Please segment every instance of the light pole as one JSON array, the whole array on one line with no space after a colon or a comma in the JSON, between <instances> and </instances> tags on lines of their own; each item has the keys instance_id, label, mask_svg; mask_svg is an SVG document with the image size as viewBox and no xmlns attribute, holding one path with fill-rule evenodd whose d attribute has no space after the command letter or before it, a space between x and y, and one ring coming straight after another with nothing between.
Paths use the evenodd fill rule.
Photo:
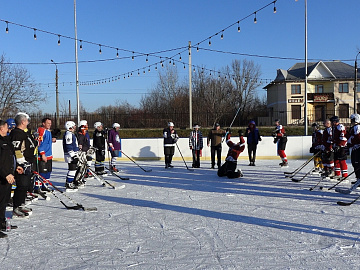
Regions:
<instances>
[{"instance_id":1,"label":"light pole","mask_svg":"<svg viewBox=\"0 0 360 270\"><path fill-rule=\"evenodd\" d=\"M354 114L358 113L357 112L356 103L357 87L357 72L358 74L357 67L357 58L360 53L360 51L359 51L356 56L355 61L355 74L354 89Z\"/></svg>"},{"instance_id":2,"label":"light pole","mask_svg":"<svg viewBox=\"0 0 360 270\"><path fill-rule=\"evenodd\" d=\"M75 53L76 71L76 89L77 107L77 121L79 125L80 119L80 106L79 87L79 80L78 61L78 57L77 38L77 28L76 9L76 0L74 0L74 19L75 37Z\"/></svg>"},{"instance_id":3,"label":"light pole","mask_svg":"<svg viewBox=\"0 0 360 270\"><path fill-rule=\"evenodd\" d=\"M307 100L307 92L308 76L307 61L308 63L307 48L307 0L303 1L305 2L305 86L304 105L304 122L305 130L304 135L307 136L308 134L308 123ZM297 1L299 0L294 0Z\"/></svg>"},{"instance_id":4,"label":"light pole","mask_svg":"<svg viewBox=\"0 0 360 270\"><path fill-rule=\"evenodd\" d=\"M56 70L55 82L56 84L56 128L59 127L59 100L58 83L58 70L57 65L51 58L51 62L55 64Z\"/></svg>"}]
</instances>

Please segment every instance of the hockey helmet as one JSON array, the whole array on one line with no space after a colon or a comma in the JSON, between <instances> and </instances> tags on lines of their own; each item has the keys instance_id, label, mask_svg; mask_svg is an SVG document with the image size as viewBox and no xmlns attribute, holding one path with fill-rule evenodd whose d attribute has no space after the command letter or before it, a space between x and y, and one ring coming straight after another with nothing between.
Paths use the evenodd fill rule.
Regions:
<instances>
[{"instance_id":1,"label":"hockey helmet","mask_svg":"<svg viewBox=\"0 0 360 270\"><path fill-rule=\"evenodd\" d=\"M12 118L10 118L6 120L7 125L8 123L8 128L11 129L15 128L16 127L15 120Z\"/></svg>"},{"instance_id":2,"label":"hockey helmet","mask_svg":"<svg viewBox=\"0 0 360 270\"><path fill-rule=\"evenodd\" d=\"M65 129L67 130L74 129L76 126L75 122L71 121L67 121L65 124Z\"/></svg>"},{"instance_id":3,"label":"hockey helmet","mask_svg":"<svg viewBox=\"0 0 360 270\"><path fill-rule=\"evenodd\" d=\"M168 122L168 126L171 127L171 126L174 127L174 123L172 122Z\"/></svg>"},{"instance_id":4,"label":"hockey helmet","mask_svg":"<svg viewBox=\"0 0 360 270\"><path fill-rule=\"evenodd\" d=\"M215 123L214 126L215 127L217 127L221 125L219 123Z\"/></svg>"},{"instance_id":5,"label":"hockey helmet","mask_svg":"<svg viewBox=\"0 0 360 270\"><path fill-rule=\"evenodd\" d=\"M84 126L88 125L87 121L85 120L81 120L79 123L80 128L82 126Z\"/></svg>"},{"instance_id":6,"label":"hockey helmet","mask_svg":"<svg viewBox=\"0 0 360 270\"><path fill-rule=\"evenodd\" d=\"M101 122L95 122L94 124L94 128L97 128L103 125L102 124Z\"/></svg>"},{"instance_id":7,"label":"hockey helmet","mask_svg":"<svg viewBox=\"0 0 360 270\"><path fill-rule=\"evenodd\" d=\"M313 123L312 126L313 127L318 129L319 128L319 124L317 123Z\"/></svg>"},{"instance_id":8,"label":"hockey helmet","mask_svg":"<svg viewBox=\"0 0 360 270\"><path fill-rule=\"evenodd\" d=\"M339 121L339 117L338 116L334 116L330 118L331 123L332 122L334 122L338 123Z\"/></svg>"},{"instance_id":9,"label":"hockey helmet","mask_svg":"<svg viewBox=\"0 0 360 270\"><path fill-rule=\"evenodd\" d=\"M112 127L115 128L120 128L120 124L118 123L113 123Z\"/></svg>"},{"instance_id":10,"label":"hockey helmet","mask_svg":"<svg viewBox=\"0 0 360 270\"><path fill-rule=\"evenodd\" d=\"M350 119L356 123L360 123L360 115L358 114L352 114L350 117Z\"/></svg>"}]
</instances>

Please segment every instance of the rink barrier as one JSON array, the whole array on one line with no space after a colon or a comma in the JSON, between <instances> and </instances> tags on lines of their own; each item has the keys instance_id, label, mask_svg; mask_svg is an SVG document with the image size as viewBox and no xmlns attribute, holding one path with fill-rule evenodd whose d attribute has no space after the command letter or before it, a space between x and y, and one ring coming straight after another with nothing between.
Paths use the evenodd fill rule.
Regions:
<instances>
[{"instance_id":1,"label":"rink barrier","mask_svg":"<svg viewBox=\"0 0 360 270\"><path fill-rule=\"evenodd\" d=\"M135 160L164 160L163 145L163 138L138 138L134 139L121 139L122 150L129 156ZM312 155L309 151L312 139L311 136L289 136L285 152L288 158L289 159L303 159L308 158ZM277 145L273 143L273 137L262 137L262 141L260 141L257 148L256 159L281 159L277 154ZM192 153L189 147L189 138L180 138L177 143L185 160L190 161L192 160ZM56 161L64 161L62 145L62 140L57 140L57 142L53 144L53 159ZM211 160L210 147L207 146L206 141L204 137L202 155L201 160ZM222 159L224 160L227 154L228 149L225 140L222 145ZM240 154L239 159L242 160L247 160L248 158L247 144L245 150ZM176 148L173 160L181 161L182 159ZM239 142L239 138L234 136L231 140L235 143ZM119 157L118 160L129 160L125 157ZM108 152L106 148L106 161L108 161Z\"/></svg>"}]
</instances>

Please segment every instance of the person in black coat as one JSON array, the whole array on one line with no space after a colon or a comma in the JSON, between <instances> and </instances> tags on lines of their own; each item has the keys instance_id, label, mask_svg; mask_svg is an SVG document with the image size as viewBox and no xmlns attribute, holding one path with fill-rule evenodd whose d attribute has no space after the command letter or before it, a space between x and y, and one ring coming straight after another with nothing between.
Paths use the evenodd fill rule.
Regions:
<instances>
[{"instance_id":1,"label":"person in black coat","mask_svg":"<svg viewBox=\"0 0 360 270\"><path fill-rule=\"evenodd\" d=\"M95 166L95 170L96 174L101 175L106 174L105 169L104 160L105 162L105 157L106 137L106 132L104 131L103 124L100 122L96 122L94 125L95 130L93 136L93 145L96 149L95 156L96 154Z\"/></svg>"},{"instance_id":2,"label":"person in black coat","mask_svg":"<svg viewBox=\"0 0 360 270\"><path fill-rule=\"evenodd\" d=\"M15 180L15 168L16 164L15 153L14 148L10 139L7 135L8 131L8 126L6 122L2 120L0 120L0 175L0 230L0 238L8 237L5 233L1 232L6 230L6 219L5 215L7 202L9 201L11 194L11 187ZM23 174L23 169L20 167L18 165L16 169L19 174ZM11 228L15 229L18 227L13 225Z\"/></svg>"}]
</instances>

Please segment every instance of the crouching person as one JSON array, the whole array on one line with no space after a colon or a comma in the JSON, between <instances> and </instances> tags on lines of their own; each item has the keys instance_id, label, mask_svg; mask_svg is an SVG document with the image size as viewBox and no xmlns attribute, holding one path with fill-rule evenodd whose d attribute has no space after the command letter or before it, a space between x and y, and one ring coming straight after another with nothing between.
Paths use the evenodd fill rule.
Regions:
<instances>
[{"instance_id":1,"label":"crouching person","mask_svg":"<svg viewBox=\"0 0 360 270\"><path fill-rule=\"evenodd\" d=\"M229 178L238 178L243 176L243 175L240 169L236 170L237 166L237 159L240 154L244 151L245 147L245 140L244 140L242 131L239 130L239 136L240 142L235 144L230 140L231 134L230 129L227 129L226 142L229 147L228 153L224 164L219 168L218 172L218 176L221 177L226 176Z\"/></svg>"}]
</instances>

